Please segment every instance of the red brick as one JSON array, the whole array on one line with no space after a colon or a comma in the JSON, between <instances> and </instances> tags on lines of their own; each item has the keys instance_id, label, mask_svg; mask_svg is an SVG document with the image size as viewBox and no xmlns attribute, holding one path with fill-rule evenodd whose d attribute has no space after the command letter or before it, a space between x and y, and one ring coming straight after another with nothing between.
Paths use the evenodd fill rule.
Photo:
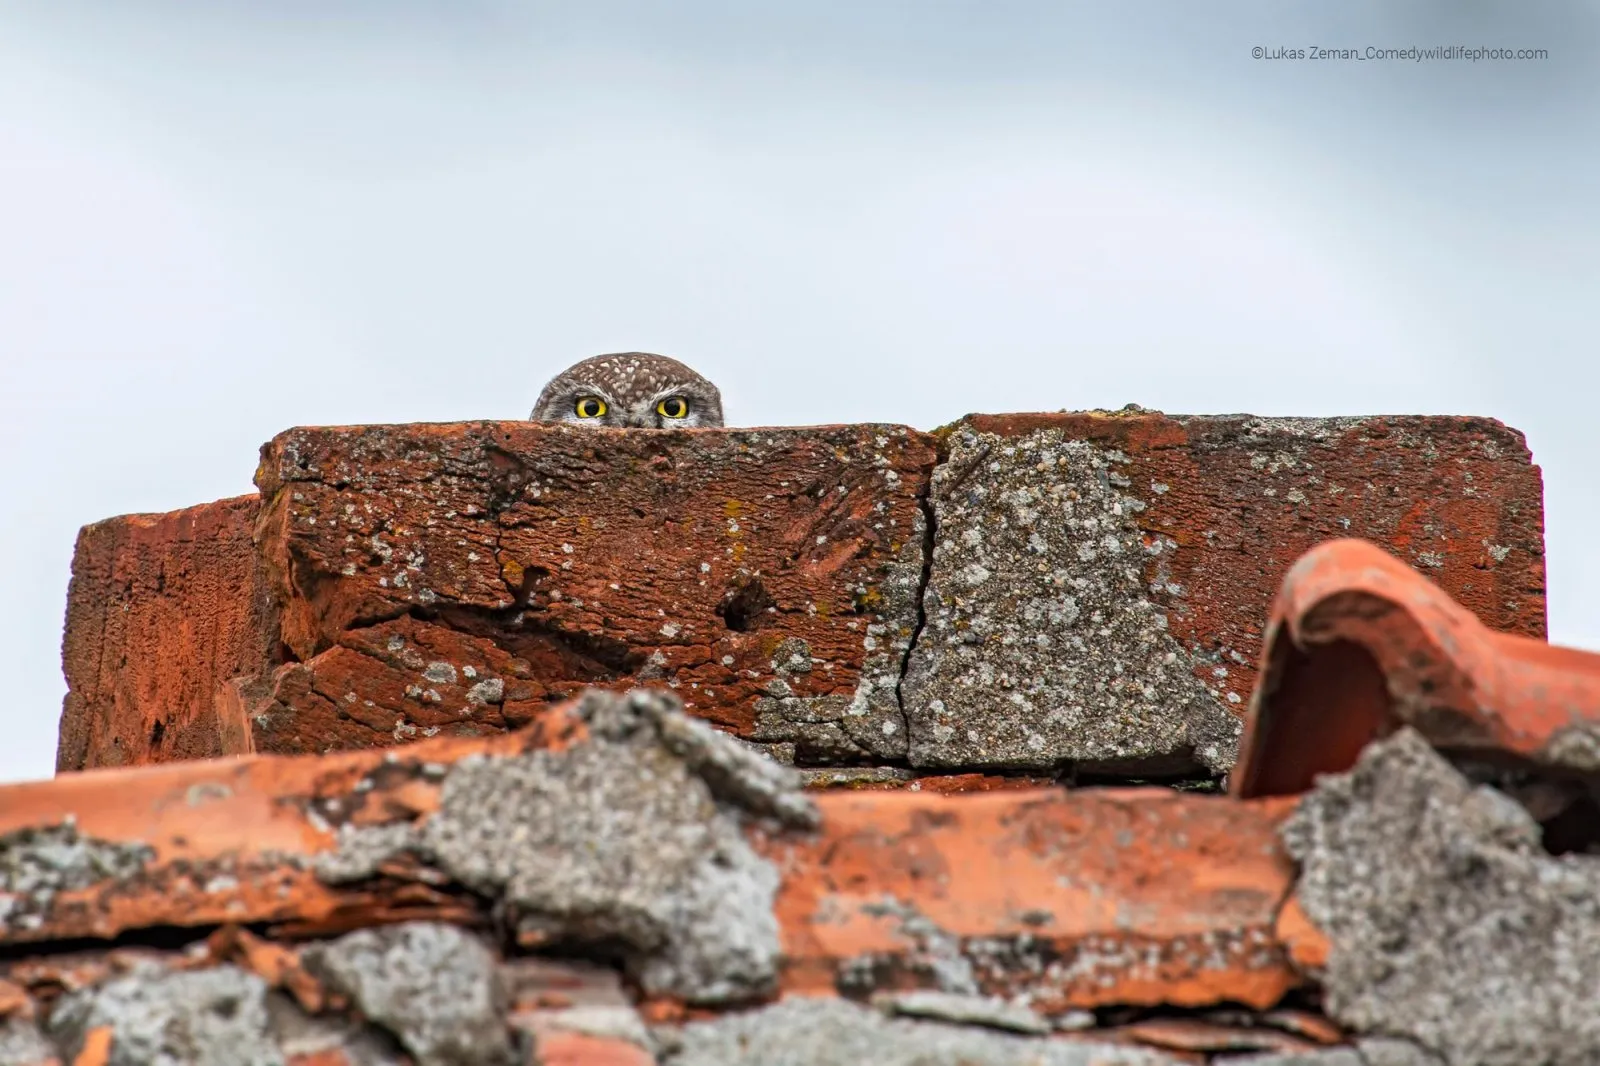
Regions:
<instances>
[{"instance_id":1,"label":"red brick","mask_svg":"<svg viewBox=\"0 0 1600 1066\"><path fill-rule=\"evenodd\" d=\"M786 874L779 903L790 991L851 991L855 975L871 974L875 987L921 987L952 967L970 968L983 993L1006 996L1026 991L1033 1007L1044 1012L1118 1004L1200 1005L1228 1001L1268 1007L1299 982L1272 932L1277 909L1290 890L1291 868L1274 835L1289 803L1249 804L1158 789L1013 791L945 796L900 792L821 793L816 798L824 818L820 837L804 842L785 841L770 850Z\"/></svg>"},{"instance_id":2,"label":"red brick","mask_svg":"<svg viewBox=\"0 0 1600 1066\"><path fill-rule=\"evenodd\" d=\"M283 636L308 678L271 678L267 724L255 730L258 750L287 752L394 741L396 728L474 733L524 720L586 686L619 687L664 676L692 711L747 737L891 757L904 753L904 731L892 683L914 622L922 533L917 496L935 457L931 439L894 426L643 434L505 423L289 431L266 446L259 481L267 504L262 547L285 603ZM503 705L464 714L468 667L503 687ZM870 707L843 729L836 723L859 693ZM442 677L456 670L458 683L446 687L423 676L430 661ZM400 644L377 626L410 617ZM877 692L863 685L863 676L890 680ZM788 703L773 697L780 674Z\"/></svg>"},{"instance_id":3,"label":"red brick","mask_svg":"<svg viewBox=\"0 0 1600 1066\"><path fill-rule=\"evenodd\" d=\"M214 693L232 678L272 662L277 648L275 618L250 539L259 501L253 494L162 515L134 515L100 521L81 530L74 558L63 647L63 664L68 686L59 732L58 771L206 757L247 750L248 737L239 733L240 723L219 716Z\"/></svg>"}]
</instances>

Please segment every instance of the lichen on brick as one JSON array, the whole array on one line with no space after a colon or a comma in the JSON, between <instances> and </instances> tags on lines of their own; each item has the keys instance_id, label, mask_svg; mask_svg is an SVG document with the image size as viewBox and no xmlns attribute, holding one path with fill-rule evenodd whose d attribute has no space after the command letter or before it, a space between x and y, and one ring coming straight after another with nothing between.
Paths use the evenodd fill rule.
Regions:
<instances>
[{"instance_id":1,"label":"lichen on brick","mask_svg":"<svg viewBox=\"0 0 1600 1066\"><path fill-rule=\"evenodd\" d=\"M1600 986L1600 857L1575 854L1553 857L1542 849L1539 826L1524 808L1496 788L1473 784L1410 728L1368 747L1350 773L1324 776L1282 829L1287 848L1304 869L1297 892L1304 912L1330 942L1324 985L1329 1014L1353 1029L1404 1037L1439 1052L1450 1066L1576 1066L1600 1060L1600 1013L1594 1009L1594 989Z\"/></svg>"},{"instance_id":2,"label":"lichen on brick","mask_svg":"<svg viewBox=\"0 0 1600 1066\"><path fill-rule=\"evenodd\" d=\"M623 945L630 970L647 991L703 1002L742 998L771 989L780 948L773 905L780 877L771 863L756 854L742 833L746 820L763 819L796 828L815 827L817 814L794 772L684 714L671 695L635 690L623 696L595 691L585 694L577 713L588 722L589 738L564 751L541 751L500 759L467 758L446 772L438 810L417 827L406 823L341 829L339 847L319 860L317 870L326 881L345 881L371 875L386 858L408 850L469 887L501 901L525 942Z\"/></svg>"},{"instance_id":3,"label":"lichen on brick","mask_svg":"<svg viewBox=\"0 0 1600 1066\"><path fill-rule=\"evenodd\" d=\"M863 649L861 670L854 691L847 695L798 696L790 681L813 670L810 647L799 638L787 638L776 647L770 663L774 676L754 705L755 722L751 740L794 743L802 762L819 763L905 759L908 749L908 731L900 693L902 672L918 628L924 549L925 518L918 510L897 556L885 566L875 588L860 587L857 594L871 594L872 612L851 621L859 630Z\"/></svg>"},{"instance_id":4,"label":"lichen on brick","mask_svg":"<svg viewBox=\"0 0 1600 1066\"><path fill-rule=\"evenodd\" d=\"M934 471L932 493L936 532L931 579L925 594L926 624L912 653L902 689L911 735L910 760L916 766L1050 768L1070 763L1126 770L1181 771L1197 763L1216 773L1232 765L1240 724L1196 678L1190 654L1167 632L1166 616L1148 595L1144 568L1170 547L1164 537L1144 537L1136 518L1146 505L1126 491L1125 456L1049 427L1011 438L961 425L948 436L949 459Z\"/></svg>"},{"instance_id":5,"label":"lichen on brick","mask_svg":"<svg viewBox=\"0 0 1600 1066\"><path fill-rule=\"evenodd\" d=\"M42 924L57 894L134 876L154 857L154 850L142 844L101 841L81 835L70 815L57 825L26 828L0 836L0 931L36 929Z\"/></svg>"}]
</instances>

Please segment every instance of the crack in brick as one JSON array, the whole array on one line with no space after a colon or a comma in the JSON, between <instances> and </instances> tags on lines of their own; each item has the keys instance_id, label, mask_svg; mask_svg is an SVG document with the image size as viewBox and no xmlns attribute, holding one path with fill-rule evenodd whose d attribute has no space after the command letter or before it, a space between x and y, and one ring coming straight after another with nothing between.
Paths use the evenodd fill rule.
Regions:
<instances>
[{"instance_id":1,"label":"crack in brick","mask_svg":"<svg viewBox=\"0 0 1600 1066\"><path fill-rule=\"evenodd\" d=\"M921 567L915 594L916 617L912 633L902 654L896 684L895 699L900 711L902 734L909 736L910 720L906 708L903 688L915 650L927 623L926 598L931 579L933 566L933 550L937 529L937 521L931 498L934 471L947 460L941 449L941 454L925 469L923 485L916 498L918 509L922 515L923 525L920 548L921 554Z\"/></svg>"}]
</instances>

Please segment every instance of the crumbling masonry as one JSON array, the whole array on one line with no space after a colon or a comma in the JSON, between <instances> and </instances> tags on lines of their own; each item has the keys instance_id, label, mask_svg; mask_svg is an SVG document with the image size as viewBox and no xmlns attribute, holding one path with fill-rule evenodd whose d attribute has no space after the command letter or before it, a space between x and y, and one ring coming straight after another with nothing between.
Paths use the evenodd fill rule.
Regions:
<instances>
[{"instance_id":1,"label":"crumbling masonry","mask_svg":"<svg viewBox=\"0 0 1600 1066\"><path fill-rule=\"evenodd\" d=\"M1521 435L1487 419L1177 417L1129 411L971 417L930 435L894 425L635 433L500 423L294 429L263 446L256 495L86 527L77 546L63 649L68 684L55 781L0 787L0 1064L216 1063L818 1066L831 1063L1359 1066L1600 1062L1600 851L1600 657L1546 645L1541 482Z\"/></svg>"}]
</instances>

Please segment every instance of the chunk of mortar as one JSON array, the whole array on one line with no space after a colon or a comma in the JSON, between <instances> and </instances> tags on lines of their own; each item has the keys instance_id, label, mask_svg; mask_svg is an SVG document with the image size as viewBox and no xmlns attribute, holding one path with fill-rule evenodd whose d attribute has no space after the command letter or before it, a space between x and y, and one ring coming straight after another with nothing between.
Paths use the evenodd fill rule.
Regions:
<instances>
[{"instance_id":1,"label":"chunk of mortar","mask_svg":"<svg viewBox=\"0 0 1600 1066\"><path fill-rule=\"evenodd\" d=\"M408 850L470 888L500 900L522 935L537 942L621 945L626 966L645 991L709 1004L767 994L776 980L780 936L773 908L780 875L744 838L744 824L755 818L803 829L815 827L819 816L795 773L682 712L680 702L668 693L634 690L622 695L591 691L582 696L578 712L589 724L589 737L563 752L539 751L505 759L465 759L446 772L438 810L417 826L342 827L337 850L318 861L318 874L330 882L370 877L383 861Z\"/></svg>"},{"instance_id":2,"label":"chunk of mortar","mask_svg":"<svg viewBox=\"0 0 1600 1066\"><path fill-rule=\"evenodd\" d=\"M15 1017L0 1019L0 1063L24 1066L44 1066L53 1061L59 1062L59 1054L56 1048L48 1042L33 1020Z\"/></svg>"},{"instance_id":3,"label":"chunk of mortar","mask_svg":"<svg viewBox=\"0 0 1600 1066\"><path fill-rule=\"evenodd\" d=\"M909 757L913 766L1050 768L1072 763L1176 773L1197 763L1218 774L1234 763L1241 724L1196 678L1192 658L1167 629L1165 614L1148 596L1144 568L1152 553L1167 550L1159 537L1147 548L1136 518L1146 505L1123 491L1126 456L1047 428L1011 438L958 426L948 437L949 458L934 471L931 493L935 534L929 583L924 596L926 623L911 653L901 690L910 733Z\"/></svg>"},{"instance_id":4,"label":"chunk of mortar","mask_svg":"<svg viewBox=\"0 0 1600 1066\"><path fill-rule=\"evenodd\" d=\"M188 1066L200 1062L216 1066L283 1066L285 1059L270 1030L267 1003L268 987L261 978L230 965L185 972L166 971L148 964L118 979L67 994L53 1009L46 1029L65 1051L68 1062L76 1060L90 1031L105 1027L112 1031L111 1051L105 1066Z\"/></svg>"},{"instance_id":5,"label":"chunk of mortar","mask_svg":"<svg viewBox=\"0 0 1600 1066\"><path fill-rule=\"evenodd\" d=\"M1270 1052L1216 1060L1226 1066L1442 1066L1443 1061L1432 1053L1405 1041L1380 1037L1359 1039L1355 1046L1327 1048L1295 1052Z\"/></svg>"},{"instance_id":6,"label":"chunk of mortar","mask_svg":"<svg viewBox=\"0 0 1600 1066\"><path fill-rule=\"evenodd\" d=\"M508 1036L508 997L498 974L496 958L480 940L454 926L427 922L414 922L354 932L327 943L307 946L302 956L309 971L333 989L347 995L363 1017L391 1032L421 1066L508 1066L515 1058Z\"/></svg>"},{"instance_id":7,"label":"chunk of mortar","mask_svg":"<svg viewBox=\"0 0 1600 1066\"><path fill-rule=\"evenodd\" d=\"M1409 729L1369 746L1350 773L1323 776L1282 829L1287 850L1304 868L1297 890L1304 912L1331 942L1324 982L1328 1013L1353 1030L1402 1037L1440 1053L1449 1066L1576 1066L1600 1061L1600 1012L1594 1005L1600 982L1600 856L1550 856L1541 847L1540 828L1527 811L1499 790L1471 782L1413 731Z\"/></svg>"},{"instance_id":8,"label":"chunk of mortar","mask_svg":"<svg viewBox=\"0 0 1600 1066\"><path fill-rule=\"evenodd\" d=\"M843 1000L795 998L758 1010L656 1032L663 1066L835 1066L842 1063L871 1063L875 1066L1163 1066L1176 1066L1174 1059L1156 1052L1119 1046L1050 1040L940 1023L885 1018L880 1012Z\"/></svg>"}]
</instances>

